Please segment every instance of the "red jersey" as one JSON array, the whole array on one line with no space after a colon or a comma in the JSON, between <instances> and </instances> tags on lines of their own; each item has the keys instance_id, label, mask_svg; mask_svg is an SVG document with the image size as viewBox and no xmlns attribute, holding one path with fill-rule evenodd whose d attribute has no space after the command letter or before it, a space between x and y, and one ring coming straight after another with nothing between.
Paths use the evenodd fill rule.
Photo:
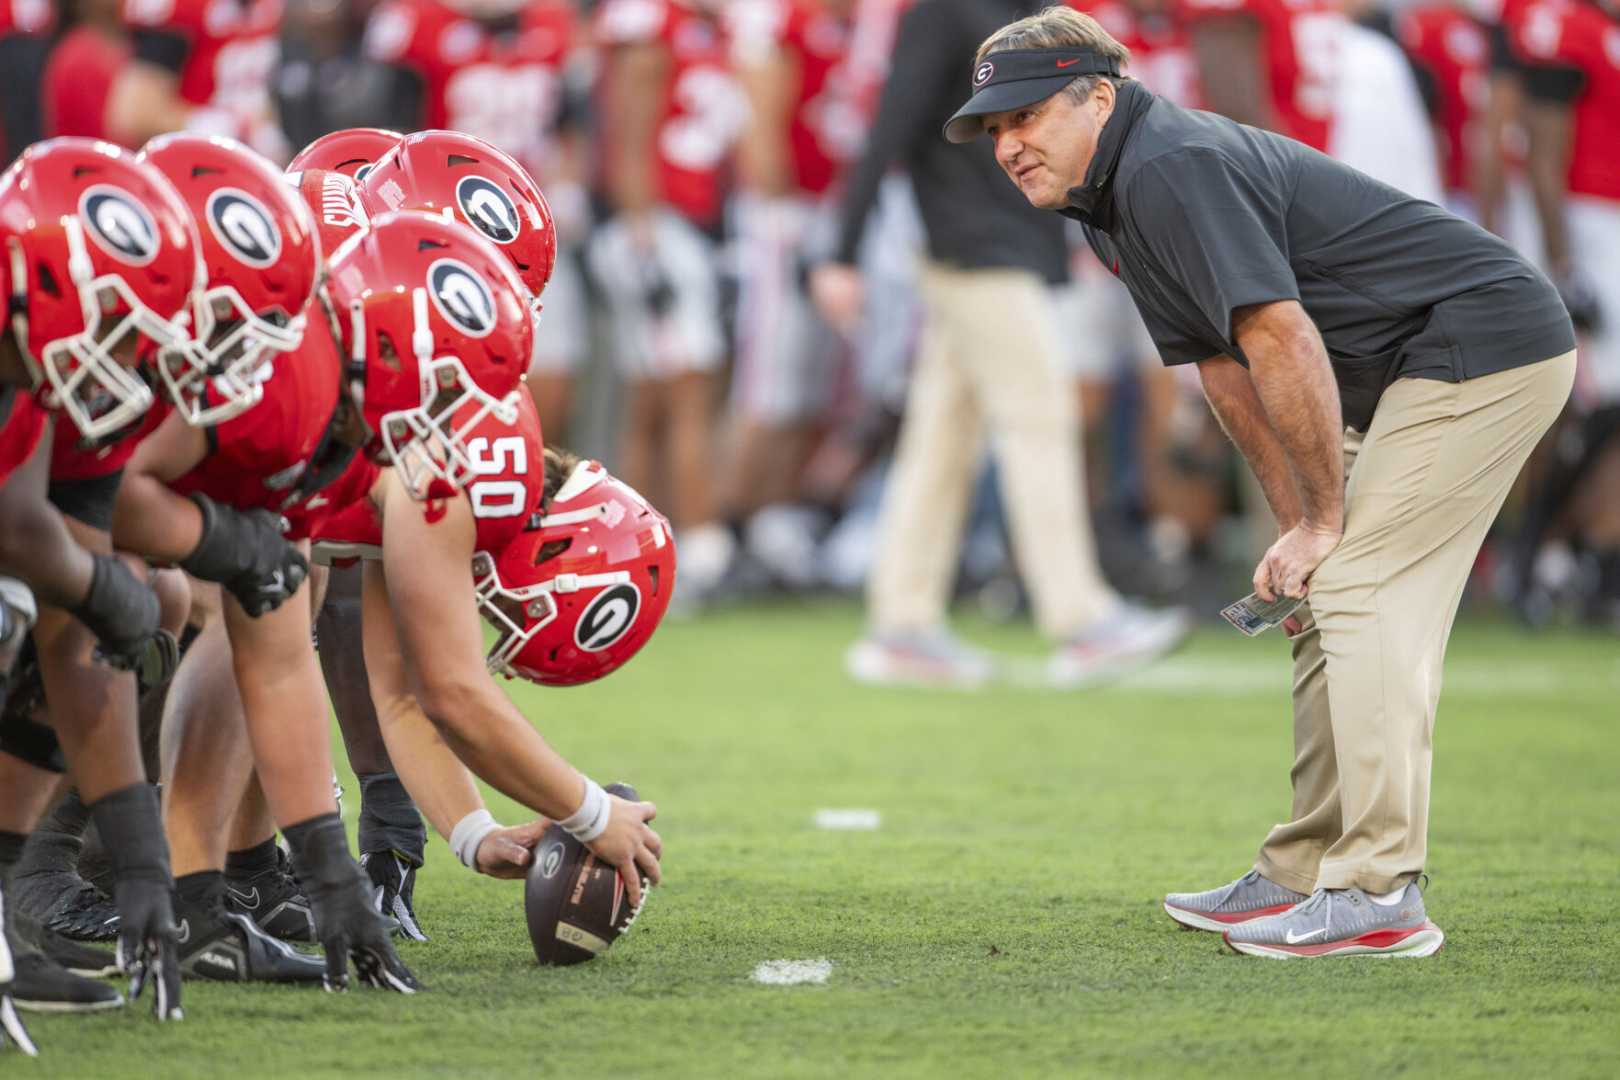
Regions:
<instances>
[{"instance_id":1,"label":"red jersey","mask_svg":"<svg viewBox=\"0 0 1620 1080\"><path fill-rule=\"evenodd\" d=\"M249 128L271 115L270 82L279 60L279 36L283 15L282 0L123 0L125 22L135 35L135 56L175 70L179 78L179 96L190 105L222 110ZM176 57L164 46L155 47L143 39L143 31L184 45L184 56Z\"/></svg>"},{"instance_id":2,"label":"red jersey","mask_svg":"<svg viewBox=\"0 0 1620 1080\"><path fill-rule=\"evenodd\" d=\"M77 136L99 139L107 138L104 121L112 84L131 54L129 44L89 25L81 25L68 32L54 48L44 73L42 92L46 136Z\"/></svg>"},{"instance_id":3,"label":"red jersey","mask_svg":"<svg viewBox=\"0 0 1620 1080\"><path fill-rule=\"evenodd\" d=\"M1583 84L1573 103L1574 131L1568 173L1568 191L1573 194L1620 201L1620 22L1591 3L1551 2L1531 5L1508 29L1514 51L1529 64L1577 68L1583 76Z\"/></svg>"},{"instance_id":4,"label":"red jersey","mask_svg":"<svg viewBox=\"0 0 1620 1080\"><path fill-rule=\"evenodd\" d=\"M241 510L268 509L284 514L292 525L287 535L296 540L307 536L311 517L308 502L348 467L359 451L332 444L329 434L338 402L342 365L338 350L317 308L298 350L273 358L274 374L267 379L262 400L236 417L207 429L211 452L189 472L169 484L179 494L202 493L219 502ZM315 508L324 513L332 500L328 493ZM210 392L204 402L212 405Z\"/></svg>"},{"instance_id":5,"label":"red jersey","mask_svg":"<svg viewBox=\"0 0 1620 1080\"><path fill-rule=\"evenodd\" d=\"M541 0L524 4L510 30L466 16L441 0L390 0L374 10L367 27L364 46L369 59L409 69L417 75L424 89L421 127L454 130L481 137L519 160L539 177L554 156L550 141L561 117L563 102L563 69L578 36L573 9L565 0Z\"/></svg>"},{"instance_id":6,"label":"red jersey","mask_svg":"<svg viewBox=\"0 0 1620 1080\"><path fill-rule=\"evenodd\" d=\"M44 435L48 418L45 410L37 402L32 394L23 389L16 388L0 392L0 485L4 484L11 474L30 459Z\"/></svg>"},{"instance_id":7,"label":"red jersey","mask_svg":"<svg viewBox=\"0 0 1620 1080\"><path fill-rule=\"evenodd\" d=\"M72 421L64 415L55 427L50 474L51 480L70 482L103 478L119 472L126 466L138 445L162 423L173 407L159 395L141 420L121 436L93 447L85 445Z\"/></svg>"},{"instance_id":8,"label":"red jersey","mask_svg":"<svg viewBox=\"0 0 1620 1080\"><path fill-rule=\"evenodd\" d=\"M657 44L668 52L671 63L661 92L662 110L654 140L656 194L660 200L703 227L718 223L724 195L724 172L733 143L746 124L749 105L729 70L726 35L719 20L675 0L605 0L597 12L596 29L597 42L606 47ZM603 112L610 117L616 110L610 101Z\"/></svg>"},{"instance_id":9,"label":"red jersey","mask_svg":"<svg viewBox=\"0 0 1620 1080\"><path fill-rule=\"evenodd\" d=\"M1345 20L1333 0L1182 0L1182 11L1189 22L1242 15L1254 20L1261 30L1261 47L1271 94L1271 102L1281 133L1326 152L1340 75L1340 33Z\"/></svg>"},{"instance_id":10,"label":"red jersey","mask_svg":"<svg viewBox=\"0 0 1620 1080\"><path fill-rule=\"evenodd\" d=\"M1484 27L1465 11L1446 2L1408 9L1397 16L1397 30L1403 49L1430 73L1437 94L1435 122L1443 142L1445 187L1451 192L1465 192L1471 189L1472 125L1487 103L1489 91L1489 42Z\"/></svg>"},{"instance_id":11,"label":"red jersey","mask_svg":"<svg viewBox=\"0 0 1620 1080\"><path fill-rule=\"evenodd\" d=\"M847 60L853 21L830 10L822 0L743 0L727 7L727 26L739 60L757 64L778 53L790 58L799 76L787 132L794 187L818 196L829 190L847 162L861 152L867 125L864 115L850 103L840 74Z\"/></svg>"},{"instance_id":12,"label":"red jersey","mask_svg":"<svg viewBox=\"0 0 1620 1080\"><path fill-rule=\"evenodd\" d=\"M544 484L543 439L539 419L529 394L519 394L517 423L508 426L492 415L484 418L474 429L466 445L478 475L464 489L471 503L476 528L475 551L500 552L522 529L530 515L541 508ZM323 521L315 532L316 540L330 546L341 558L382 549L382 525L373 503L364 500Z\"/></svg>"},{"instance_id":13,"label":"red jersey","mask_svg":"<svg viewBox=\"0 0 1620 1080\"><path fill-rule=\"evenodd\" d=\"M1186 108L1201 108L1198 87L1198 70L1184 24L1173 12L1140 12L1121 0L1069 0L1069 6L1092 16L1114 38L1131 51L1128 73L1156 94Z\"/></svg>"}]
</instances>

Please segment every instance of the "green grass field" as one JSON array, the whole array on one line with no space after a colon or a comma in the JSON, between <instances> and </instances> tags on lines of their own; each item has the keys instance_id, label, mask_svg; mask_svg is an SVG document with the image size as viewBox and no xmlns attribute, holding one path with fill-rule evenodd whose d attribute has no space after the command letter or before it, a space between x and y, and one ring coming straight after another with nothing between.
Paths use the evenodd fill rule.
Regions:
<instances>
[{"instance_id":1,"label":"green grass field","mask_svg":"<svg viewBox=\"0 0 1620 1080\"><path fill-rule=\"evenodd\" d=\"M433 941L401 950L430 990L413 998L187 984L183 1024L157 1027L143 1006L107 1017L30 1019L41 1059L3 1058L5 1077L723 1076L1392 1075L1614 1076L1620 1073L1620 651L1611 637L1525 636L1505 626L1463 625L1453 639L1437 736L1428 910L1449 936L1433 960L1278 963L1225 955L1214 936L1178 931L1157 906L1165 890L1212 886L1243 872L1266 828L1286 812L1290 747L1285 642L1208 629L1167 665L1112 689L1072 694L1010 689L970 695L860 690L841 675L841 651L860 625L853 606L751 609L668 626L631 668L587 690L520 693L522 705L561 750L600 780L627 778L660 804L666 878L636 926L603 960L560 971L535 966L522 922L520 886L469 875L436 839L417 890L418 912ZM750 975L762 960L824 958L834 965L826 985L761 986ZM883 815L876 832L823 832L811 820L820 808L873 808ZM1038 646L1029 632L968 624L974 639L1027 654ZM520 815L499 798L491 806L509 823Z\"/></svg>"}]
</instances>

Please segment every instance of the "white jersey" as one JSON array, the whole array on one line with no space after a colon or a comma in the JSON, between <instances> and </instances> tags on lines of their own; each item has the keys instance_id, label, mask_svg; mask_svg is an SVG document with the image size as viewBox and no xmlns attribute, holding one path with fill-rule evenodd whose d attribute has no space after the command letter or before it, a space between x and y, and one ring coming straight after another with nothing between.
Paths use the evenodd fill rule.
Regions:
<instances>
[{"instance_id":1,"label":"white jersey","mask_svg":"<svg viewBox=\"0 0 1620 1080\"><path fill-rule=\"evenodd\" d=\"M1336 110L1329 143L1330 155L1353 167L1416 198L1444 205L1438 149L1421 95L1404 54L1392 40L1376 32L1347 21L1341 33L1342 78L1338 80Z\"/></svg>"}]
</instances>

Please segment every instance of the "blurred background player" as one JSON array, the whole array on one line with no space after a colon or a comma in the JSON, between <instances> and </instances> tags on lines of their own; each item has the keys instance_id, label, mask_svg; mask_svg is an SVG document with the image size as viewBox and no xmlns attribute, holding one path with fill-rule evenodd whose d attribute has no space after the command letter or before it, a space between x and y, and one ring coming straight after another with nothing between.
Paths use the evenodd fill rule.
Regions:
<instances>
[{"instance_id":1,"label":"blurred background player","mask_svg":"<svg viewBox=\"0 0 1620 1080\"><path fill-rule=\"evenodd\" d=\"M1478 220L1472 193L1473 158L1481 152L1481 117L1489 96L1488 78L1489 42L1485 28L1459 0L1442 0L1403 8L1395 18L1399 41L1426 81L1435 136L1440 148L1445 207L1468 220Z\"/></svg>"},{"instance_id":2,"label":"blurred background player","mask_svg":"<svg viewBox=\"0 0 1620 1080\"><path fill-rule=\"evenodd\" d=\"M603 128L599 178L613 215L594 233L588 259L611 321L612 347L625 380L619 471L627 482L670 510L683 560L679 604L702 600L719 585L733 558L734 540L720 519L714 491L716 411L720 375L726 352L715 251L721 224L727 162L748 117L748 105L729 68L726 33L712 0L607 0L596 13L595 36L601 49L600 110L614 121Z\"/></svg>"},{"instance_id":3,"label":"blurred background player","mask_svg":"<svg viewBox=\"0 0 1620 1080\"><path fill-rule=\"evenodd\" d=\"M55 5L49 0L0 0L0 71L6 72L0 87L0 167L7 165L20 153L43 136L39 88L56 25Z\"/></svg>"},{"instance_id":4,"label":"blurred background player","mask_svg":"<svg viewBox=\"0 0 1620 1080\"><path fill-rule=\"evenodd\" d=\"M112 87L131 55L130 37L120 15L122 0L81 0L64 6L67 11L63 33L51 53L43 78L43 120L47 135L108 139L107 116Z\"/></svg>"},{"instance_id":5,"label":"blurred background player","mask_svg":"<svg viewBox=\"0 0 1620 1080\"><path fill-rule=\"evenodd\" d=\"M1329 150L1333 114L1342 75L1342 36L1345 20L1334 0L1182 0L1182 12L1188 23L1205 108L1250 125L1279 132L1324 152Z\"/></svg>"},{"instance_id":6,"label":"blurred background player","mask_svg":"<svg viewBox=\"0 0 1620 1080\"><path fill-rule=\"evenodd\" d=\"M224 135L238 139L274 161L283 163L291 153L276 121L270 85L278 62L283 0L124 0L124 19L131 37L132 56L116 77L109 97L106 126L111 139L136 148L154 136L179 131Z\"/></svg>"},{"instance_id":7,"label":"blurred background player","mask_svg":"<svg viewBox=\"0 0 1620 1080\"><path fill-rule=\"evenodd\" d=\"M1544 617L1545 597L1540 595L1534 564L1561 516L1594 581L1580 614L1595 625L1620 626L1620 374L1620 127L1620 6L1606 0L1575 0L1569 3L1539 3L1528 6L1510 29L1510 44L1525 67L1529 175L1539 216L1545 263L1575 320L1581 343L1572 421L1578 422L1558 444L1554 464L1532 500L1516 553L1513 580L1516 606L1531 621Z\"/></svg>"},{"instance_id":8,"label":"blurred background player","mask_svg":"<svg viewBox=\"0 0 1620 1080\"><path fill-rule=\"evenodd\" d=\"M391 0L375 10L367 26L365 48L368 60L385 65L391 74L394 125L410 130L448 129L480 138L512 157L532 174L557 212L566 245L557 263L545 302L544 323L528 384L548 438L563 438L573 403L573 378L588 348L588 314L576 249L589 226L589 207L583 184L586 164L578 41L582 31L571 0Z\"/></svg>"},{"instance_id":9,"label":"blurred background player","mask_svg":"<svg viewBox=\"0 0 1620 1080\"><path fill-rule=\"evenodd\" d=\"M865 116L838 83L847 70L853 3L848 0L745 0L727 9L737 73L750 107L748 127L736 147L737 190L731 202L738 289L735 330L736 349L729 402L730 435L724 456L726 485L722 498L728 517L743 524L747 550L781 583L802 588L815 580L814 528L799 507L802 474L820 427L848 375L842 363L844 347L815 310L808 294L808 267L830 252L836 227L836 186L849 157L857 152L864 135Z\"/></svg>"}]
</instances>

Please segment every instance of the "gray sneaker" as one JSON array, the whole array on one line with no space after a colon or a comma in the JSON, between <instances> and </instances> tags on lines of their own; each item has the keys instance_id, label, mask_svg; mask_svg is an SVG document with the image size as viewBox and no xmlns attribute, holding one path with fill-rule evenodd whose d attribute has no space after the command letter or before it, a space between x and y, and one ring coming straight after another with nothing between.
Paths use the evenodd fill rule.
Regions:
<instances>
[{"instance_id":1,"label":"gray sneaker","mask_svg":"<svg viewBox=\"0 0 1620 1080\"><path fill-rule=\"evenodd\" d=\"M984 686L995 674L996 664L988 653L967 645L943 629L926 633L873 635L856 642L846 653L846 670L855 681L869 685L908 686L959 689L974 689Z\"/></svg>"},{"instance_id":2,"label":"gray sneaker","mask_svg":"<svg viewBox=\"0 0 1620 1080\"><path fill-rule=\"evenodd\" d=\"M1163 657L1173 651L1185 640L1193 625L1190 612L1183 608L1152 609L1130 602L1121 602L1112 612L1060 646L1046 662L1046 679L1052 686L1066 689L1088 686L1120 678Z\"/></svg>"},{"instance_id":3,"label":"gray sneaker","mask_svg":"<svg viewBox=\"0 0 1620 1080\"><path fill-rule=\"evenodd\" d=\"M1281 914L1231 927L1222 937L1235 952L1273 958L1315 957L1355 955L1423 957L1432 955L1442 947L1445 934L1427 918L1421 893L1415 882L1407 886L1398 903L1389 906L1373 902L1361 889L1317 890L1310 899Z\"/></svg>"},{"instance_id":4,"label":"gray sneaker","mask_svg":"<svg viewBox=\"0 0 1620 1080\"><path fill-rule=\"evenodd\" d=\"M1166 913L1185 928L1222 933L1242 923L1279 914L1306 900L1307 896L1265 879L1258 871L1253 870L1226 886L1198 893L1173 893L1166 896L1163 907Z\"/></svg>"}]
</instances>

